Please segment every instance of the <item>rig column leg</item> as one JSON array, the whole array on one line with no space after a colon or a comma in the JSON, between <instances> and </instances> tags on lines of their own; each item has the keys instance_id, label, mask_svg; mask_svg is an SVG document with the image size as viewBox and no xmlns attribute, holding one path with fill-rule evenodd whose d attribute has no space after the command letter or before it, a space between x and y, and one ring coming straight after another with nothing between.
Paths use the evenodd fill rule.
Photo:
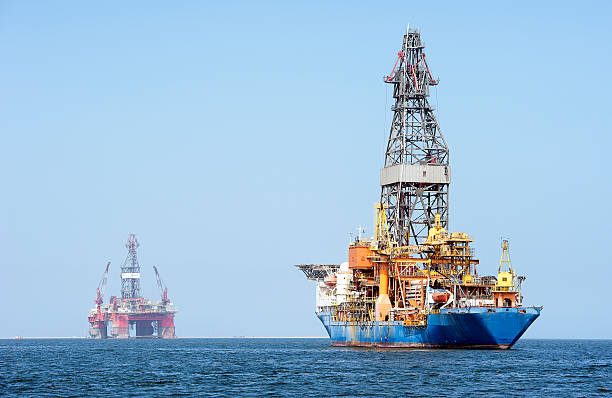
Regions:
<instances>
[{"instance_id":1,"label":"rig column leg","mask_svg":"<svg viewBox=\"0 0 612 398\"><path fill-rule=\"evenodd\" d=\"M129 326L128 315L123 314L119 314L114 317L112 325L111 333L112 337L117 338L129 338Z\"/></svg>"},{"instance_id":2,"label":"rig column leg","mask_svg":"<svg viewBox=\"0 0 612 398\"><path fill-rule=\"evenodd\" d=\"M158 326L158 331L159 337L164 339L175 338L174 314L169 312L163 319L159 321Z\"/></svg>"},{"instance_id":3,"label":"rig column leg","mask_svg":"<svg viewBox=\"0 0 612 398\"><path fill-rule=\"evenodd\" d=\"M91 325L89 332L90 339L91 338L96 339L103 339L107 338L107 323L104 321L94 321Z\"/></svg>"}]
</instances>

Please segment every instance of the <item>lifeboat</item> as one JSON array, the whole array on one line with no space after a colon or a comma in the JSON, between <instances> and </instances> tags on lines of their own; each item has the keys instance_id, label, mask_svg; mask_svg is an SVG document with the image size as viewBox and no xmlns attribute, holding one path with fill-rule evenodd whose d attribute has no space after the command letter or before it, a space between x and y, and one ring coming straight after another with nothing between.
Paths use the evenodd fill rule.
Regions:
<instances>
[{"instance_id":1,"label":"lifeboat","mask_svg":"<svg viewBox=\"0 0 612 398\"><path fill-rule=\"evenodd\" d=\"M447 302L450 298L450 292L448 291L436 291L432 293L432 298L435 303L442 303Z\"/></svg>"},{"instance_id":2,"label":"lifeboat","mask_svg":"<svg viewBox=\"0 0 612 398\"><path fill-rule=\"evenodd\" d=\"M336 285L337 283L337 278L336 274L332 274L334 275L327 275L329 276L325 277L324 282L326 285L331 287Z\"/></svg>"}]
</instances>

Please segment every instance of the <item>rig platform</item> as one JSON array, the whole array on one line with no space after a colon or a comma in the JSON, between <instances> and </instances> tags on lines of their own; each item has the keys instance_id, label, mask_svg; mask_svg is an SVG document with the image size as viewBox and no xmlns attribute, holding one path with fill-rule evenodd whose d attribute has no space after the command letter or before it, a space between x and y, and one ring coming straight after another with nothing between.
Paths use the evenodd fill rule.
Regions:
<instances>
[{"instance_id":1,"label":"rig platform","mask_svg":"<svg viewBox=\"0 0 612 398\"><path fill-rule=\"evenodd\" d=\"M110 266L110 261L107 265L102 279L97 289L97 297L94 302L96 306L90 310L88 320L90 324L89 337L94 339L138 337L143 338L161 338L166 339L175 337L174 315L177 311L167 296L167 288L161 279L157 268L153 266L161 296L161 300L154 303L142 297L140 293L140 266L138 262L136 250L139 246L138 240L131 234L126 245L128 255L122 267L121 278L121 297L112 296L107 304L103 304L103 296Z\"/></svg>"}]
</instances>

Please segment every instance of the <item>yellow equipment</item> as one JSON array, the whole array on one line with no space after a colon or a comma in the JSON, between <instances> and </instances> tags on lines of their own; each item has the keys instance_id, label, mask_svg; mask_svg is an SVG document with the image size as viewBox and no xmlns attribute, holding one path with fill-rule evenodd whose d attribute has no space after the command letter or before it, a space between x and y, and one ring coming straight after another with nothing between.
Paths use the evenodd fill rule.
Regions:
<instances>
[{"instance_id":1,"label":"yellow equipment","mask_svg":"<svg viewBox=\"0 0 612 398\"><path fill-rule=\"evenodd\" d=\"M389 235L388 231L387 220L385 211L387 206L381 203L376 203L375 206L376 212L375 235L375 239L374 239L377 250L378 249L390 248L391 244Z\"/></svg>"},{"instance_id":2,"label":"yellow equipment","mask_svg":"<svg viewBox=\"0 0 612 398\"><path fill-rule=\"evenodd\" d=\"M445 229L441 226L441 217L439 213L435 213L435 220L434 227L429 229L427 241L427 243L431 243L437 240L440 240L445 237L446 233Z\"/></svg>"},{"instance_id":3,"label":"yellow equipment","mask_svg":"<svg viewBox=\"0 0 612 398\"><path fill-rule=\"evenodd\" d=\"M503 239L503 249L498 270L498 276L497 280L496 287L502 288L498 290L507 290L514 287L514 278L515 276L511 266L508 247L508 240ZM507 263L507 271L505 271L503 265Z\"/></svg>"}]
</instances>

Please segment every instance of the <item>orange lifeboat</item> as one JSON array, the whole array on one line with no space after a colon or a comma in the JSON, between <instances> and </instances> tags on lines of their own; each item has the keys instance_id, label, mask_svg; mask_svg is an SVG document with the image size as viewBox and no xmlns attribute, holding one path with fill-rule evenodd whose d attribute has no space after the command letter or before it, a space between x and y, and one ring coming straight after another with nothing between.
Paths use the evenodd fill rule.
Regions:
<instances>
[{"instance_id":1,"label":"orange lifeboat","mask_svg":"<svg viewBox=\"0 0 612 398\"><path fill-rule=\"evenodd\" d=\"M337 278L336 274L332 274L334 275L327 275L329 276L325 277L324 282L326 285L331 287L336 285L337 283Z\"/></svg>"},{"instance_id":2,"label":"orange lifeboat","mask_svg":"<svg viewBox=\"0 0 612 398\"><path fill-rule=\"evenodd\" d=\"M443 303L449 300L450 298L450 292L446 291L437 291L432 293L432 298L435 303Z\"/></svg>"}]
</instances>

